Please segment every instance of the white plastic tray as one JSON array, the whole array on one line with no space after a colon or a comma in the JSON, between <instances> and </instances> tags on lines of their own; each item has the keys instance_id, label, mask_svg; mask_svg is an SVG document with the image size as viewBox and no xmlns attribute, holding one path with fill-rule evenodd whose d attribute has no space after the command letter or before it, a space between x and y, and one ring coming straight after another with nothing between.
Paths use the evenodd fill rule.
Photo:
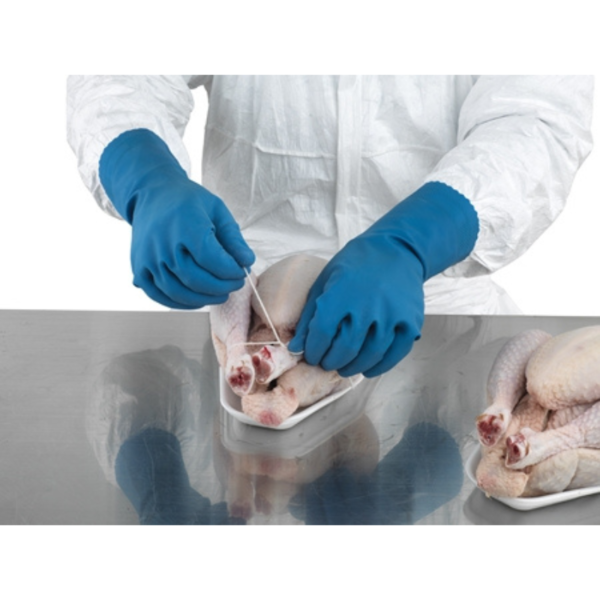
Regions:
<instances>
[{"instance_id":1,"label":"white plastic tray","mask_svg":"<svg viewBox=\"0 0 600 600\"><path fill-rule=\"evenodd\" d=\"M231 390L221 369L219 370L220 390L220 400L221 404L225 410L238 420L246 424L269 429L282 430L288 429L294 426L319 410L330 404L343 396L358 385L365 378L361 375L357 375L347 380L347 386L343 389L328 396L309 406L302 408L285 420L278 426L270 426L259 423L242 412L241 407L241 399Z\"/></svg>"},{"instance_id":2,"label":"white plastic tray","mask_svg":"<svg viewBox=\"0 0 600 600\"><path fill-rule=\"evenodd\" d=\"M594 486L536 497L528 498L517 498L493 497L498 501L514 509L524 511L532 510L561 503L581 497L594 494L600 493L600 486ZM481 458L481 453L480 448L476 448L474 452L470 455L465 464L465 471L469 479L477 486L475 475L477 466Z\"/></svg>"}]
</instances>

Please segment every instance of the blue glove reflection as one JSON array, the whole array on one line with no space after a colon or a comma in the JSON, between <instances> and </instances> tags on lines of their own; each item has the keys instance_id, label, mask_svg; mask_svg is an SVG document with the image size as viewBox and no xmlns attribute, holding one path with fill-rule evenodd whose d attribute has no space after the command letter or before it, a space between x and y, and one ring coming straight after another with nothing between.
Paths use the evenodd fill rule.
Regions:
<instances>
[{"instance_id":1,"label":"blue glove reflection","mask_svg":"<svg viewBox=\"0 0 600 600\"><path fill-rule=\"evenodd\" d=\"M308 524L321 525L397 525L414 523L448 503L460 493L463 481L462 462L459 447L447 431L432 423L422 422L408 428L402 439L383 459L371 475L357 475L345 467L332 469L307 486L291 506L294 515Z\"/></svg>"},{"instance_id":2,"label":"blue glove reflection","mask_svg":"<svg viewBox=\"0 0 600 600\"><path fill-rule=\"evenodd\" d=\"M159 429L150 428L141 431L127 440L120 449L115 462L115 473L118 484L130 501L138 514L141 524L185 525L198 524L244 524L243 520L229 517L226 502L220 502L213 505L208 499L197 492L191 487L182 456L180 443L173 434Z\"/></svg>"},{"instance_id":3,"label":"blue glove reflection","mask_svg":"<svg viewBox=\"0 0 600 600\"><path fill-rule=\"evenodd\" d=\"M103 186L116 209L132 226L131 264L134 275L134 285L141 288L152 299L171 308L190 309L224 302L230 293L243 287L245 273L243 267L249 267L254 261L254 255L243 239L239 227L222 201L198 184L190 180L160 138L148 130L136 130L126 132L111 142L103 152L100 165L100 175Z\"/></svg>"},{"instance_id":4,"label":"blue glove reflection","mask_svg":"<svg viewBox=\"0 0 600 600\"><path fill-rule=\"evenodd\" d=\"M293 352L304 350L304 358L310 364L319 365L326 370L337 370L343 377L361 373L368 377L377 376L392 368L410 351L415 340L419 337L424 318L424 281L467 256L474 246L478 231L477 215L469 201L453 189L441 183L433 182L425 185L393 209L362 234L351 241L331 259L313 285L289 348Z\"/></svg>"}]
</instances>

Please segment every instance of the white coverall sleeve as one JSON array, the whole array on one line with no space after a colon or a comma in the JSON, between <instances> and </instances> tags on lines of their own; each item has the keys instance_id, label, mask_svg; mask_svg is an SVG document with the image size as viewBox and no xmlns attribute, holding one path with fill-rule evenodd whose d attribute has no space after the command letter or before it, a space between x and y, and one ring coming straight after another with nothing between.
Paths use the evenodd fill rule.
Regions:
<instances>
[{"instance_id":1,"label":"white coverall sleeve","mask_svg":"<svg viewBox=\"0 0 600 600\"><path fill-rule=\"evenodd\" d=\"M67 140L77 157L79 171L84 183L104 210L115 217L120 218L101 185L98 174L99 160L104 149L111 141L125 131L140 128L149 129L163 139L186 172L190 173L190 160L182 138L194 104L191 89L205 83L203 76L70 76L67 81Z\"/></svg>"},{"instance_id":2,"label":"white coverall sleeve","mask_svg":"<svg viewBox=\"0 0 600 600\"><path fill-rule=\"evenodd\" d=\"M563 209L576 172L592 148L591 126L593 89L593 76L483 76L478 79L461 107L457 145L442 158L426 181L440 181L454 188L470 200L476 209L480 223L480 232L474 249L467 259L445 271L448 276L471 276L492 272L518 258L550 225Z\"/></svg>"}]
</instances>

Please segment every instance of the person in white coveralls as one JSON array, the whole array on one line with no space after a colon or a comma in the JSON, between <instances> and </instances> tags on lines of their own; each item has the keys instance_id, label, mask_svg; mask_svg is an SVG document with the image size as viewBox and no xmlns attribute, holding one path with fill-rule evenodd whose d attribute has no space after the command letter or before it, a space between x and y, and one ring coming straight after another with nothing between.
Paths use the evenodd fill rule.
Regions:
<instances>
[{"instance_id":1,"label":"person in white coveralls","mask_svg":"<svg viewBox=\"0 0 600 600\"><path fill-rule=\"evenodd\" d=\"M229 294L242 286L250 266L258 272L287 255L306 252L330 261L313 286L289 349L304 352L305 361L348 376L359 372L371 377L389 370L405 356L419 336L425 312L455 314L507 314L518 310L506 293L491 280L490 274L523 254L561 212L578 169L591 149L592 76L71 76L68 81L68 140L77 156L81 176L103 210L132 224L131 260L135 284L157 303L184 310L224 302ZM194 105L192 90L203 85L209 97L201 185L189 179L190 162L182 137Z\"/></svg>"}]
</instances>

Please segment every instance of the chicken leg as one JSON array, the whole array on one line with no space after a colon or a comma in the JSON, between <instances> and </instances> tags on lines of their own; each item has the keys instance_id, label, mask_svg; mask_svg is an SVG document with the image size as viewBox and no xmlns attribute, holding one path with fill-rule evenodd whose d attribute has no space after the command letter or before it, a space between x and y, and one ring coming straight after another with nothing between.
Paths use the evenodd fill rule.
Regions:
<instances>
[{"instance_id":1,"label":"chicken leg","mask_svg":"<svg viewBox=\"0 0 600 600\"><path fill-rule=\"evenodd\" d=\"M522 469L527 466L536 464L553 455L565 450L584 447L594 449L600 448L600 402L595 402L590 408L568 423L559 428L537 432L527 427L523 428L516 434L508 437L506 441L507 452L506 457L506 466L515 469Z\"/></svg>"},{"instance_id":2,"label":"chicken leg","mask_svg":"<svg viewBox=\"0 0 600 600\"><path fill-rule=\"evenodd\" d=\"M526 381L525 374L527 365L534 352L552 337L546 332L534 329L525 331L512 338L503 346L494 362L488 378L487 391L488 408L476 419L478 436L482 446L494 446L505 434L511 419L512 411L524 394L526 389Z\"/></svg>"}]
</instances>

